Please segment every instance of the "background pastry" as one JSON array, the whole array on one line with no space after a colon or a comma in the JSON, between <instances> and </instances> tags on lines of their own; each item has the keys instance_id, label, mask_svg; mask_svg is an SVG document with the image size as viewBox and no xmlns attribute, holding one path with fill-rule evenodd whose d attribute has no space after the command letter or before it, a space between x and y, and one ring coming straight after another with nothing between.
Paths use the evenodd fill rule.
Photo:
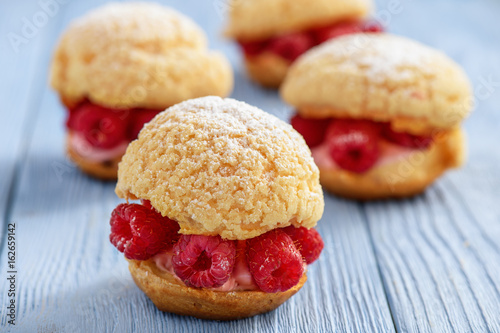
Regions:
<instances>
[{"instance_id":1,"label":"background pastry","mask_svg":"<svg viewBox=\"0 0 500 333\"><path fill-rule=\"evenodd\" d=\"M233 82L232 71L224 55L208 51L204 33L192 20L173 10L156 4L146 3L112 3L95 10L74 21L62 36L56 48L50 72L50 83L59 94L62 101L68 110L67 129L67 150L70 157L82 170L96 177L106 179L116 179L117 165L129 142L136 138L142 126L159 112L172 105L187 99L209 95L226 96L231 92Z\"/></svg>"},{"instance_id":2,"label":"background pastry","mask_svg":"<svg viewBox=\"0 0 500 333\"><path fill-rule=\"evenodd\" d=\"M228 5L229 15L229 20L226 30L226 35L238 41L243 51L245 64L250 77L264 86L273 87L278 87L284 78L291 63L298 57L309 49L314 46L341 35L359 32L378 32L383 29L378 23L364 19L371 10L372 4L371 0L297 0L293 1L281 0L231 0Z\"/></svg>"},{"instance_id":3,"label":"background pastry","mask_svg":"<svg viewBox=\"0 0 500 333\"><path fill-rule=\"evenodd\" d=\"M447 169L460 166L464 159L464 141L460 123L470 111L472 105L470 84L462 69L449 58L440 52L405 38L387 34L356 34L339 38L313 49L292 66L281 90L282 98L297 109L297 114L291 119L292 124L305 138L320 169L322 185L331 192L347 197L359 199L370 199L407 196L421 192Z\"/></svg>"}]
</instances>

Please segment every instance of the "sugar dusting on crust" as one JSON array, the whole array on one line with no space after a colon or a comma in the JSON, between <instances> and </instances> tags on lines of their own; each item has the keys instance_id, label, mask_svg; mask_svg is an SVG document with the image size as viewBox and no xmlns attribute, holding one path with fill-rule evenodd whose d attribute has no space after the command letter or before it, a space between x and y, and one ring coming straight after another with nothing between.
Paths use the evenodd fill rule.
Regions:
<instances>
[{"instance_id":1,"label":"sugar dusting on crust","mask_svg":"<svg viewBox=\"0 0 500 333\"><path fill-rule=\"evenodd\" d=\"M186 99L209 95L227 96L232 88L232 70L227 60L222 54L208 51L205 34L191 19L174 10L152 3L112 3L94 10L82 17L75 20L64 33L56 48L50 74L51 85L67 100L77 102L86 97L96 103L111 107L128 108L140 107L158 109L165 108Z\"/></svg>"},{"instance_id":2,"label":"sugar dusting on crust","mask_svg":"<svg viewBox=\"0 0 500 333\"><path fill-rule=\"evenodd\" d=\"M180 103L161 113L141 131L138 140L131 143L120 164L116 193L123 198L138 198L150 200L153 206L165 216L177 220L181 227L181 233L219 235L228 239L245 239L254 237L275 228L291 225L313 227L322 215L324 205L322 192L319 182L319 172L303 139L292 127L275 117L247 104L235 100L216 97L205 97Z\"/></svg>"},{"instance_id":3,"label":"sugar dusting on crust","mask_svg":"<svg viewBox=\"0 0 500 333\"><path fill-rule=\"evenodd\" d=\"M93 34L95 44L85 47L95 47L96 52L102 47L107 47L114 43L131 44L143 49L148 49L152 51L161 51L161 48L182 47L188 47L198 49L202 49L206 47L207 42L203 32L191 19L176 11L158 4L152 3L130 2L126 3L111 3L93 10L86 15L77 19L71 24L69 31L78 30L82 33Z\"/></svg>"},{"instance_id":4,"label":"sugar dusting on crust","mask_svg":"<svg viewBox=\"0 0 500 333\"><path fill-rule=\"evenodd\" d=\"M428 127L447 128L455 127L471 111L471 89L467 77L461 68L443 53L408 39L388 34L355 34L337 38L321 45L306 53L293 64L281 89L282 96L289 103L300 108L309 107L331 108L331 113L325 112L320 117L344 116L389 121L396 117L402 117L419 119L427 123Z\"/></svg>"}]
</instances>

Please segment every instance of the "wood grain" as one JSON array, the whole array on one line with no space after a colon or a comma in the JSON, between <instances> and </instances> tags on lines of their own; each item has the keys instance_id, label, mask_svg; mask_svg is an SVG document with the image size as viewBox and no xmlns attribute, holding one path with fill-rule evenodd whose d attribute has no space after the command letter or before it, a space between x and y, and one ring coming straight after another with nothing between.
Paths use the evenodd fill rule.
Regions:
<instances>
[{"instance_id":1,"label":"wood grain","mask_svg":"<svg viewBox=\"0 0 500 333\"><path fill-rule=\"evenodd\" d=\"M204 321L159 312L131 280L125 260L109 243L109 214L118 202L113 190L114 184L97 182L83 175L65 159L63 148L63 113L55 95L39 80L44 95L39 108L44 117L38 117L20 176L12 216L18 223L19 275L18 293L19 319L16 331L72 331L93 332L110 331L123 332L127 331L202 332L220 331L235 332L293 332L297 331L328 332L389 332L394 330L366 227L356 204L329 198L329 204L319 230L324 235L327 246L321 260L310 267L309 280L299 293L276 311L249 319L225 323ZM237 90L236 97L258 105L284 119L287 117L287 109L279 100L276 92L265 91L249 83L240 72L237 78L237 86L246 88ZM95 4L71 2L61 21L63 27L72 18ZM194 2L185 3L186 9L197 13L213 11L212 4L207 3L205 8L195 8ZM214 36L221 22L213 19L205 29ZM236 58L234 50L228 50L232 59ZM339 211L345 218L336 219ZM2 291L6 284L2 280Z\"/></svg>"}]
</instances>

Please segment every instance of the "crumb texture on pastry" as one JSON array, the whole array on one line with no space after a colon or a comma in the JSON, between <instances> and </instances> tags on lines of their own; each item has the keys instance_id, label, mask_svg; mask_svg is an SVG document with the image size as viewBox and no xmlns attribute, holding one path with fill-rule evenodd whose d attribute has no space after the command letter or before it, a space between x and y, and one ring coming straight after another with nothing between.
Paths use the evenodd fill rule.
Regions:
<instances>
[{"instance_id":1,"label":"crumb texture on pastry","mask_svg":"<svg viewBox=\"0 0 500 333\"><path fill-rule=\"evenodd\" d=\"M206 38L202 30L190 19L171 9L153 3L112 3L97 9L74 21L62 36L56 48L50 72L50 81L53 88L59 92L62 98L68 101L78 101L88 97L94 103L110 107L162 109L186 99L210 95L227 96L232 88L233 80L231 66L222 54L208 51Z\"/></svg>"},{"instance_id":2,"label":"crumb texture on pastry","mask_svg":"<svg viewBox=\"0 0 500 333\"><path fill-rule=\"evenodd\" d=\"M116 192L119 197L127 199L148 199L161 214L177 221L183 234L219 235L227 239L246 239L254 237L276 228L291 225L312 228L322 215L324 204L319 178L319 171L303 138L290 125L259 109L239 101L211 96L187 101L176 105L159 114L142 129L138 139L130 144L119 166Z\"/></svg>"},{"instance_id":3,"label":"crumb texture on pastry","mask_svg":"<svg viewBox=\"0 0 500 333\"><path fill-rule=\"evenodd\" d=\"M366 16L372 7L372 0L296 0L292 1L288 0L230 0L227 7L229 16L229 21L225 31L226 35L233 38L245 40L262 39L291 31L299 31L320 25L331 24L339 21L356 19Z\"/></svg>"},{"instance_id":4,"label":"crumb texture on pastry","mask_svg":"<svg viewBox=\"0 0 500 333\"><path fill-rule=\"evenodd\" d=\"M463 132L459 127L440 134L428 149L422 150L417 150L409 156L394 163L377 167L363 174L357 174L341 169L331 169L320 166L320 177L323 187L330 192L348 198L362 200L368 200L394 198L401 198L415 195L422 192L448 169L461 166L465 159L465 141Z\"/></svg>"},{"instance_id":5,"label":"crumb texture on pastry","mask_svg":"<svg viewBox=\"0 0 500 333\"><path fill-rule=\"evenodd\" d=\"M452 128L459 124L471 111L472 103L471 88L468 79L462 69L447 56L436 50L405 38L388 34L356 34L337 38L313 49L297 60L291 67L281 89L281 94L285 101L298 108L299 112L305 111L304 116L317 118L337 117L365 118L380 121L391 121L399 119L393 126L396 130L406 130L414 132L424 131L429 128Z\"/></svg>"},{"instance_id":6,"label":"crumb texture on pastry","mask_svg":"<svg viewBox=\"0 0 500 333\"><path fill-rule=\"evenodd\" d=\"M208 289L187 287L170 273L159 270L153 260L141 261L129 260L129 269L136 284L153 302L159 310L184 315L192 316L203 319L218 320L231 320L249 317L274 310L296 293L308 279L305 272L298 284L285 292L269 293L258 291L238 291L230 292L216 291Z\"/></svg>"}]
</instances>

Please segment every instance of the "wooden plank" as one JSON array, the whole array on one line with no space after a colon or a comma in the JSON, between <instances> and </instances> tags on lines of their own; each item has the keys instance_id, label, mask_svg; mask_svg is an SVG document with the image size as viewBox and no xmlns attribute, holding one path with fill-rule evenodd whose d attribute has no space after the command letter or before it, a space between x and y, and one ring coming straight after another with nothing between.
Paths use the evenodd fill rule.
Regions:
<instances>
[{"instance_id":1,"label":"wooden plank","mask_svg":"<svg viewBox=\"0 0 500 333\"><path fill-rule=\"evenodd\" d=\"M62 127L63 113L55 95L45 89L40 108L45 116L38 118L21 177L12 215L17 223L19 261L18 302L19 306L17 331L73 331L92 332L111 331L122 332L126 331L203 332L219 331L238 332L293 332L297 331L344 332L390 332L394 329L364 218L358 204L327 197L327 209L318 229L325 239L326 249L319 261L310 267L308 283L298 294L276 311L249 319L225 323L207 321L161 313L133 283L123 256L115 250L108 240L110 211L120 202L113 192L114 184L95 181L81 174L65 160L63 147L64 131ZM246 87L237 91L237 97L277 113L282 119L286 117L286 107L279 102L277 95L248 84L241 74L236 85ZM186 1L182 3L170 2L188 13L207 13L214 10L211 2ZM69 3L63 19L64 27L71 18L82 14L90 4L76 1ZM214 31L221 24L217 16L215 20L205 21L207 31ZM7 282L1 281L0 285L3 291ZM45 78L37 83L44 84Z\"/></svg>"},{"instance_id":2,"label":"wooden plank","mask_svg":"<svg viewBox=\"0 0 500 333\"><path fill-rule=\"evenodd\" d=\"M22 17L36 10L36 4L15 4L2 0L0 4L0 8L10 8L0 11L0 63L2 70L2 80L0 80L0 107L2 118L0 122L0 172L0 248L4 239L5 224L10 221L10 207L19 168L26 150L26 145L31 137L29 129L33 126L38 108L34 108L42 90L33 83L40 72L37 67L39 60L32 55L38 52L44 40L43 36L34 33L32 37L28 38L24 37ZM17 41L23 39L22 44L18 45Z\"/></svg>"}]
</instances>

